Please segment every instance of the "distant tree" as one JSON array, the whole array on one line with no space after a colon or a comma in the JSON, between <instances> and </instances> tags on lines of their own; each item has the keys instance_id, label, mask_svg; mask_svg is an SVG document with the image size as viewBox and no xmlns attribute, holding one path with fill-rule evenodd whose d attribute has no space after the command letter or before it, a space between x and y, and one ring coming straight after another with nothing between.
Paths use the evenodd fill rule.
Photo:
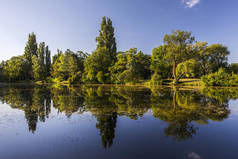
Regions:
<instances>
[{"instance_id":1,"label":"distant tree","mask_svg":"<svg viewBox=\"0 0 238 159\"><path fill-rule=\"evenodd\" d=\"M24 57L22 56L15 56L17 57L12 57L11 59L7 61L3 68L3 72L5 77L7 77L8 80L11 81L24 80L25 79L26 71L25 73L27 66L26 61Z\"/></svg>"},{"instance_id":2,"label":"distant tree","mask_svg":"<svg viewBox=\"0 0 238 159\"><path fill-rule=\"evenodd\" d=\"M142 51L139 51L136 56L136 61L138 64L138 68L137 68L141 79L150 79L151 73L150 69L151 61L151 55L144 54Z\"/></svg>"},{"instance_id":3,"label":"distant tree","mask_svg":"<svg viewBox=\"0 0 238 159\"><path fill-rule=\"evenodd\" d=\"M127 68L127 70L126 70L121 74L124 75L125 78L124 79L125 82L130 82L135 83L139 81L139 75L138 68L139 66L136 60L136 54L130 54L130 56L128 56L128 62L126 66Z\"/></svg>"},{"instance_id":4,"label":"distant tree","mask_svg":"<svg viewBox=\"0 0 238 159\"><path fill-rule=\"evenodd\" d=\"M222 67L225 68L228 66L228 57L229 53L228 48L220 44L213 44L208 46L207 42L197 42L194 46L194 50L196 51L197 55L197 59L200 64L201 75L204 75L218 71L218 69Z\"/></svg>"},{"instance_id":5,"label":"distant tree","mask_svg":"<svg viewBox=\"0 0 238 159\"><path fill-rule=\"evenodd\" d=\"M233 63L229 65L228 71L231 73L233 73L238 74L238 63Z\"/></svg>"},{"instance_id":6,"label":"distant tree","mask_svg":"<svg viewBox=\"0 0 238 159\"><path fill-rule=\"evenodd\" d=\"M161 78L166 78L171 77L171 72L172 62L166 58L166 53L167 53L165 44L163 45L153 49L152 54L151 60L151 64L150 68L153 75L156 75L153 77L157 77L158 74Z\"/></svg>"},{"instance_id":7,"label":"distant tree","mask_svg":"<svg viewBox=\"0 0 238 159\"><path fill-rule=\"evenodd\" d=\"M45 43L43 42L42 41L39 45L39 49L38 47L37 52L38 62L40 66L41 71L40 69L40 73L39 71L41 77L40 78L40 79L44 79L46 76L46 72L45 59L46 51L45 47ZM35 73L33 68L33 74Z\"/></svg>"},{"instance_id":8,"label":"distant tree","mask_svg":"<svg viewBox=\"0 0 238 159\"><path fill-rule=\"evenodd\" d=\"M69 80L70 78L70 82L74 83L76 78L78 79L76 75L81 76L84 70L84 66L83 65L84 61L87 56L87 55L82 52L78 53L74 53L74 52L68 49L67 49L63 55L61 51L58 51L58 54L53 57L52 75L54 78L58 78L60 80Z\"/></svg>"},{"instance_id":9,"label":"distant tree","mask_svg":"<svg viewBox=\"0 0 238 159\"><path fill-rule=\"evenodd\" d=\"M6 64L5 60L4 62L3 60L0 64L0 81L4 81L8 78L4 75L4 67Z\"/></svg>"},{"instance_id":10,"label":"distant tree","mask_svg":"<svg viewBox=\"0 0 238 159\"><path fill-rule=\"evenodd\" d=\"M85 82L94 83L108 83L110 80L109 67L111 66L112 62L110 54L107 48L103 47L104 48L99 48L95 51L86 59L84 67L85 67L85 76L84 80ZM102 80L103 78L103 82ZM99 73L100 72L102 73Z\"/></svg>"},{"instance_id":11,"label":"distant tree","mask_svg":"<svg viewBox=\"0 0 238 159\"><path fill-rule=\"evenodd\" d=\"M44 65L42 65L40 58L39 58L35 55L33 55L32 60L33 66L32 64L33 72L33 76L35 80L43 80L44 78Z\"/></svg>"},{"instance_id":12,"label":"distant tree","mask_svg":"<svg viewBox=\"0 0 238 159\"><path fill-rule=\"evenodd\" d=\"M53 59L52 64L53 64L59 59L60 55L64 54L63 53L61 50L57 49L57 53L53 56Z\"/></svg>"},{"instance_id":13,"label":"distant tree","mask_svg":"<svg viewBox=\"0 0 238 159\"><path fill-rule=\"evenodd\" d=\"M193 47L194 47L195 52L196 54L194 58L195 59L200 63L200 71L199 69L200 75L198 76L201 76L207 74L211 72L210 64L209 60L210 56L207 51L208 44L206 43L208 42L196 42Z\"/></svg>"},{"instance_id":14,"label":"distant tree","mask_svg":"<svg viewBox=\"0 0 238 159\"><path fill-rule=\"evenodd\" d=\"M212 72L215 72L219 70L219 68L223 67L224 68L228 66L228 56L230 53L227 48L227 47L220 44L212 44L214 45L209 45L207 49L207 53L209 56L209 61Z\"/></svg>"},{"instance_id":15,"label":"distant tree","mask_svg":"<svg viewBox=\"0 0 238 159\"><path fill-rule=\"evenodd\" d=\"M26 44L24 54L25 60L26 58L27 66L26 70L27 74L26 77L29 79L31 79L32 75L32 59L33 55L37 55L37 45L36 36L33 31L31 34L29 34L27 43Z\"/></svg>"},{"instance_id":16,"label":"distant tree","mask_svg":"<svg viewBox=\"0 0 238 159\"><path fill-rule=\"evenodd\" d=\"M116 63L110 68L111 74L111 78L113 82L119 83L123 83L130 82L135 83L139 81L139 80L148 79L150 76L150 66L151 60L150 56L144 54L140 50L138 53L136 48L131 48L129 51L118 53Z\"/></svg>"},{"instance_id":17,"label":"distant tree","mask_svg":"<svg viewBox=\"0 0 238 159\"><path fill-rule=\"evenodd\" d=\"M50 76L51 68L51 53L48 46L46 46L46 51L45 60L46 72L46 76Z\"/></svg>"},{"instance_id":18,"label":"distant tree","mask_svg":"<svg viewBox=\"0 0 238 159\"><path fill-rule=\"evenodd\" d=\"M192 51L191 51L193 43L194 43L195 39L191 34L193 34L190 32L178 30L176 31L172 31L172 34L167 34L165 35L163 40L166 46L166 50L167 54L166 55L166 59L172 62L173 66L173 73L174 83L176 84L179 80L179 78L180 76L176 74L176 68L178 64L187 60L192 57Z\"/></svg>"},{"instance_id":19,"label":"distant tree","mask_svg":"<svg viewBox=\"0 0 238 159\"><path fill-rule=\"evenodd\" d=\"M48 47L49 46L45 46L45 42L41 42L39 45L39 48L37 50L37 55L33 55L32 60L33 76L35 80L42 80L46 79L46 77L50 75L51 59L50 55L50 51ZM34 56L34 60L33 58Z\"/></svg>"}]
</instances>

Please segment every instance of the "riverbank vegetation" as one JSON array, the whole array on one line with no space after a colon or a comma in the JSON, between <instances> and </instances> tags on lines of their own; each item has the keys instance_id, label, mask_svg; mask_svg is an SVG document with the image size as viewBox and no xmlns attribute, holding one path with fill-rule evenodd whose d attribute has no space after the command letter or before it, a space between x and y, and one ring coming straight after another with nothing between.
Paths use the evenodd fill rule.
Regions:
<instances>
[{"instance_id":1,"label":"riverbank vegetation","mask_svg":"<svg viewBox=\"0 0 238 159\"><path fill-rule=\"evenodd\" d=\"M182 82L185 85L190 83L197 85L214 86L238 86L238 64L228 64L228 56L230 53L227 47L221 44L212 44L210 45L206 42L197 41L192 32L177 30L165 35L163 39L163 44L153 49L152 55L143 53L136 48L132 48L127 51L118 51L111 18L103 17L100 28L98 37L96 37L96 41L97 45L95 50L91 54L81 51L75 52L69 49L64 52L60 49L51 59L51 52L45 42L40 42L38 46L36 35L33 33L29 34L23 55L13 57L6 61L2 61L0 65L0 82L8 82L31 81L45 83L51 83L88 84L127 84L146 83L151 85L170 84L178 84ZM187 79L192 79L189 83ZM196 82L190 82L195 80Z\"/></svg>"}]
</instances>

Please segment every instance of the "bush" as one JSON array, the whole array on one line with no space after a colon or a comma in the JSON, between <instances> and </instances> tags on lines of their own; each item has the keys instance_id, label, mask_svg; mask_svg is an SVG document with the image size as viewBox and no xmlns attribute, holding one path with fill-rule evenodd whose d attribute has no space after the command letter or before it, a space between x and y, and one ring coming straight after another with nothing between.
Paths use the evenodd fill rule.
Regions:
<instances>
[{"instance_id":1,"label":"bush","mask_svg":"<svg viewBox=\"0 0 238 159\"><path fill-rule=\"evenodd\" d=\"M200 76L199 75L199 62L195 61L197 60L191 59L189 60L188 60L182 63L178 64L177 68L176 69L176 74L179 75L183 75L182 77L192 78Z\"/></svg>"},{"instance_id":2,"label":"bush","mask_svg":"<svg viewBox=\"0 0 238 159\"><path fill-rule=\"evenodd\" d=\"M201 78L203 85L208 86L238 86L238 75L233 73L231 74L226 73L223 68L220 68L218 71L218 72L213 73L206 75Z\"/></svg>"},{"instance_id":3,"label":"bush","mask_svg":"<svg viewBox=\"0 0 238 159\"><path fill-rule=\"evenodd\" d=\"M154 73L152 76L150 83L152 85L161 85L163 82L162 76L157 74L158 73Z\"/></svg>"}]
</instances>

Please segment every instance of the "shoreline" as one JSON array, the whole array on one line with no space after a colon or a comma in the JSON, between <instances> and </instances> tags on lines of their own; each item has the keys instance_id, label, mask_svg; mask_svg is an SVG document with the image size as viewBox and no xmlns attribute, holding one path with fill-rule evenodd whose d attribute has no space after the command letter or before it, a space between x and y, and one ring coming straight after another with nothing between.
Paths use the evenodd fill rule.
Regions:
<instances>
[{"instance_id":1,"label":"shoreline","mask_svg":"<svg viewBox=\"0 0 238 159\"><path fill-rule=\"evenodd\" d=\"M67 83L53 83L55 82L49 83L44 83L29 81L25 81L23 82L0 82L0 86L9 85L54 85L75 87L82 86L103 86L108 87L112 86L112 87L116 86L123 87L140 87L151 88L155 87L174 88L174 87L179 88L193 88L197 89L206 88L231 88L238 89L238 85L237 87L233 86L203 86L185 85L181 84L175 85L169 84L153 85L149 85L145 83L139 84L85 84L87 83L81 84L71 84L71 85Z\"/></svg>"}]
</instances>

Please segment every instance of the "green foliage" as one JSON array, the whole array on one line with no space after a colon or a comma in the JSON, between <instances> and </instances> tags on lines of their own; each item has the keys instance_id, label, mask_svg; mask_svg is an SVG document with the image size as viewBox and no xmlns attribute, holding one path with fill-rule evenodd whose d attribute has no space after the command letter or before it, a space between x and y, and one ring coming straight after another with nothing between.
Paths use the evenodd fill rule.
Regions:
<instances>
[{"instance_id":1,"label":"green foliage","mask_svg":"<svg viewBox=\"0 0 238 159\"><path fill-rule=\"evenodd\" d=\"M167 54L166 50L165 45L164 45L153 49L152 54L151 60L151 64L150 68L153 73L159 74L162 78L166 78L171 77L172 74L171 69L172 65L171 61L166 58L166 52Z\"/></svg>"},{"instance_id":2,"label":"green foliage","mask_svg":"<svg viewBox=\"0 0 238 159\"><path fill-rule=\"evenodd\" d=\"M37 50L37 55L33 55L32 60L32 62L33 76L36 81L43 80L44 80L50 75L50 71L51 61L50 52L47 45L46 47L44 42L42 42L39 44L39 48Z\"/></svg>"},{"instance_id":3,"label":"green foliage","mask_svg":"<svg viewBox=\"0 0 238 159\"><path fill-rule=\"evenodd\" d=\"M229 65L228 69L229 73L233 73L238 74L238 63L233 63Z\"/></svg>"},{"instance_id":4,"label":"green foliage","mask_svg":"<svg viewBox=\"0 0 238 159\"><path fill-rule=\"evenodd\" d=\"M46 77L50 76L51 70L51 53L48 46L46 46L45 50L46 48L45 53L45 69L46 75L45 73Z\"/></svg>"},{"instance_id":5,"label":"green foliage","mask_svg":"<svg viewBox=\"0 0 238 159\"><path fill-rule=\"evenodd\" d=\"M37 86L17 85L6 85L6 87L2 86L0 88L0 101L7 104L14 109L18 109L24 112L29 131L33 133L37 130L37 124L40 122L44 122L50 115L53 108L65 116L70 117L73 113L78 114L85 112L90 112L95 118L97 120L95 125L98 130L101 137L101 141L104 148L109 148L113 143L117 128L117 117L120 116L128 117L133 120L143 117L148 110L151 110L153 117L157 118L166 123L164 130L165 135L181 141L186 140L194 136L199 130L196 124L209 124L209 120L218 121L223 121L230 115L229 104L229 100L238 98L237 94L237 89L233 88L226 89L212 88L206 88L200 91L196 90L186 90L178 88L152 88L152 89L140 87L91 86L85 85L78 89L63 87L47 87L43 85L39 87Z\"/></svg>"},{"instance_id":6,"label":"green foliage","mask_svg":"<svg viewBox=\"0 0 238 159\"><path fill-rule=\"evenodd\" d=\"M112 22L110 18L102 17L101 27L99 31L99 35L96 39L97 44L97 48L86 60L84 64L85 70L84 78L84 82L89 83L110 83L110 75L109 68L112 66L115 61L116 57L116 51L117 49L116 44L116 40L114 36L114 29L112 25Z\"/></svg>"},{"instance_id":7,"label":"green foliage","mask_svg":"<svg viewBox=\"0 0 238 159\"><path fill-rule=\"evenodd\" d=\"M87 83L108 83L110 82L109 75L109 68L112 64L112 60L110 54L110 53L107 48L103 47L104 48L99 48L90 55L86 60L84 64L85 70L85 77L84 81ZM99 74L98 76L98 72Z\"/></svg>"},{"instance_id":8,"label":"green foliage","mask_svg":"<svg viewBox=\"0 0 238 159\"><path fill-rule=\"evenodd\" d=\"M139 71L137 71L140 77L140 79L146 80L150 79L151 75L150 67L151 63L151 55L144 54L142 51L139 51L136 56L136 61L138 65L137 70Z\"/></svg>"},{"instance_id":9,"label":"green foliage","mask_svg":"<svg viewBox=\"0 0 238 159\"><path fill-rule=\"evenodd\" d=\"M43 75L44 73L44 69L40 59L35 55L33 55L32 60L33 66L32 64L33 72L33 76L35 80L41 80L45 77Z\"/></svg>"},{"instance_id":10,"label":"green foliage","mask_svg":"<svg viewBox=\"0 0 238 159\"><path fill-rule=\"evenodd\" d=\"M16 56L18 57L13 57L9 60L6 63L3 67L3 71L2 69L3 75L10 81L14 81L23 80L27 77L25 77L27 69L27 65L26 60L24 57L25 56Z\"/></svg>"},{"instance_id":11,"label":"green foliage","mask_svg":"<svg viewBox=\"0 0 238 159\"><path fill-rule=\"evenodd\" d=\"M163 83L160 81L171 81L171 76L173 79L173 84L177 84L181 78L197 78L218 71L218 68L222 67L226 69L227 73L234 73L238 73L238 64L233 64L228 66L228 58L229 52L226 46L219 44L208 45L207 42L195 42L195 39L190 32L180 30L174 31L170 34L166 34L163 39L164 44L152 50L152 56L144 54L141 50L138 52L136 48L133 48L128 51L117 53L116 38L115 40L114 29L111 19L103 16L98 37L96 37L97 46L95 51L90 56L86 53L79 51L75 53L68 49L64 53L58 49L56 54L54 55L51 63L51 53L48 46L47 47L43 41L37 46L36 35L33 33L29 34L23 56L13 57L9 60L1 63L0 70L0 81L14 81L25 80L67 82L71 84L78 83L99 83L103 84L108 83L130 83L145 82L145 80L152 82ZM236 76L233 74L230 83L225 85L236 85ZM206 80L216 75L214 74L210 74L212 75L202 77ZM207 85L213 85L211 81L204 83L210 83ZM215 85L223 85L225 84L218 84L215 81Z\"/></svg>"},{"instance_id":12,"label":"green foliage","mask_svg":"<svg viewBox=\"0 0 238 159\"><path fill-rule=\"evenodd\" d=\"M82 73L83 72L79 71L77 73L68 79L70 85L71 84L82 83Z\"/></svg>"},{"instance_id":13,"label":"green foliage","mask_svg":"<svg viewBox=\"0 0 238 159\"><path fill-rule=\"evenodd\" d=\"M25 47L24 56L26 60L27 66L27 73L26 77L30 79L32 78L32 59L33 55L37 55L37 46L36 35L32 32L30 35L29 33L28 40Z\"/></svg>"},{"instance_id":14,"label":"green foliage","mask_svg":"<svg viewBox=\"0 0 238 159\"><path fill-rule=\"evenodd\" d=\"M0 64L0 81L2 82L7 80L7 78L5 74L4 73L4 67L6 64L5 60L4 62L3 60Z\"/></svg>"},{"instance_id":15,"label":"green foliage","mask_svg":"<svg viewBox=\"0 0 238 159\"><path fill-rule=\"evenodd\" d=\"M96 76L97 79L99 83L103 83L104 84L105 83L105 79L104 75L102 71L99 71Z\"/></svg>"},{"instance_id":16,"label":"green foliage","mask_svg":"<svg viewBox=\"0 0 238 159\"><path fill-rule=\"evenodd\" d=\"M178 76L180 76L176 74L176 68L178 64L185 61L189 59L194 56L193 55L192 46L195 40L195 39L191 34L193 33L184 31L178 30L176 31L172 31L172 34L168 35L168 34L165 35L163 40L166 46L166 50L167 54L166 55L166 59L172 62L173 66L173 77L175 81L175 85L177 83L179 79Z\"/></svg>"},{"instance_id":17,"label":"green foliage","mask_svg":"<svg viewBox=\"0 0 238 159\"><path fill-rule=\"evenodd\" d=\"M151 71L158 74L162 76L162 78L166 78L170 77L171 69L172 71L173 79L173 83L177 84L181 77L199 78L204 75L211 73L216 72L220 67L227 68L227 59L229 52L226 47L220 44L207 45L207 42L198 42L194 43L195 39L191 34L191 32L181 31L182 30L172 31L172 34L164 36L164 45L154 49L152 53Z\"/></svg>"},{"instance_id":18,"label":"green foliage","mask_svg":"<svg viewBox=\"0 0 238 159\"><path fill-rule=\"evenodd\" d=\"M194 49L196 53L196 57L193 59L196 59L200 64L200 76L216 72L221 67L226 68L228 64L227 63L229 53L228 48L220 44L213 44L208 46L207 43L208 42L198 42L194 45Z\"/></svg>"},{"instance_id":19,"label":"green foliage","mask_svg":"<svg viewBox=\"0 0 238 159\"><path fill-rule=\"evenodd\" d=\"M110 68L111 76L112 81L116 83L135 83L139 81L140 80L149 79L150 75L150 68L149 68L151 63L150 56L144 54L140 50L138 53L136 48L131 48L130 50L126 52L122 52L118 53L116 63Z\"/></svg>"},{"instance_id":20,"label":"green foliage","mask_svg":"<svg viewBox=\"0 0 238 159\"><path fill-rule=\"evenodd\" d=\"M76 82L75 80L77 79L79 83L82 80L77 77L77 76L81 77L84 70L84 68L83 64L87 55L82 52L79 52L75 53L68 49L67 49L63 55L61 51L58 51L58 54L54 56L53 60L52 73L53 78L56 78L60 80L61 81L65 81L70 80L71 83L75 83Z\"/></svg>"},{"instance_id":21,"label":"green foliage","mask_svg":"<svg viewBox=\"0 0 238 159\"><path fill-rule=\"evenodd\" d=\"M207 49L208 45L207 42L196 42L194 46L193 45L195 53L195 58L194 58L198 63L199 61L200 67L199 65L200 69L198 70L199 76L199 77L203 75L205 75L209 73L211 73L211 66L208 64L210 63L209 60L210 55L208 54Z\"/></svg>"},{"instance_id":22,"label":"green foliage","mask_svg":"<svg viewBox=\"0 0 238 159\"><path fill-rule=\"evenodd\" d=\"M208 45L207 52L209 56L209 63L211 68L210 68L212 72L214 72L218 71L219 68L222 67L224 68L227 67L228 56L230 53L227 48L227 47L220 44L214 44L209 46Z\"/></svg>"},{"instance_id":23,"label":"green foliage","mask_svg":"<svg viewBox=\"0 0 238 159\"><path fill-rule=\"evenodd\" d=\"M162 79L161 75L160 75L156 73L154 73L151 78L150 85L161 85L163 83L163 79Z\"/></svg>"},{"instance_id":24,"label":"green foliage","mask_svg":"<svg viewBox=\"0 0 238 159\"><path fill-rule=\"evenodd\" d=\"M104 16L102 19L101 26L99 31L99 35L96 39L97 45L97 49L105 47L108 51L109 52L112 59L115 60L117 49L115 36L114 38L114 26L113 28L111 19Z\"/></svg>"},{"instance_id":25,"label":"green foliage","mask_svg":"<svg viewBox=\"0 0 238 159\"><path fill-rule=\"evenodd\" d=\"M204 85L207 86L238 86L238 75L236 74L229 74L225 72L223 68L220 68L218 71L218 72L213 73L206 75L201 78Z\"/></svg>"},{"instance_id":26,"label":"green foliage","mask_svg":"<svg viewBox=\"0 0 238 159\"><path fill-rule=\"evenodd\" d=\"M192 78L200 76L199 75L199 65L200 67L199 63L195 60L193 59L189 59L191 60L188 60L182 63L178 64L177 68L176 69L176 74L181 76L182 77Z\"/></svg>"}]
</instances>

